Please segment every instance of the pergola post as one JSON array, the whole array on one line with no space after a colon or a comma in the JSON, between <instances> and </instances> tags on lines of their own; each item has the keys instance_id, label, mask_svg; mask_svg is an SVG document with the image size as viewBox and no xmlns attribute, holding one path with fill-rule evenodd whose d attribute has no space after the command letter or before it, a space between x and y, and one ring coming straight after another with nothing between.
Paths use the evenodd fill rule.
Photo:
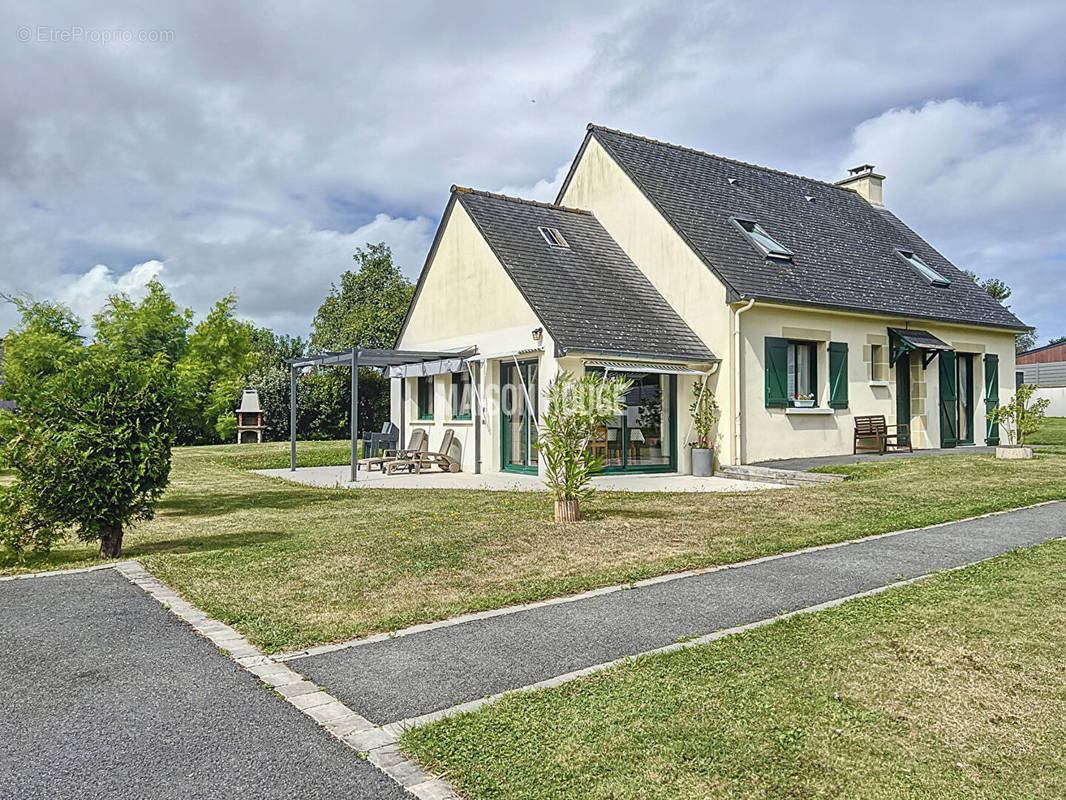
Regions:
<instances>
[{"instance_id":1,"label":"pergola post","mask_svg":"<svg viewBox=\"0 0 1066 800\"><path fill-rule=\"evenodd\" d=\"M290 471L296 471L296 365L290 365Z\"/></svg>"},{"instance_id":2,"label":"pergola post","mask_svg":"<svg viewBox=\"0 0 1066 800\"><path fill-rule=\"evenodd\" d=\"M358 348L353 348L351 354L351 482L357 482L357 446L358 424Z\"/></svg>"}]
</instances>

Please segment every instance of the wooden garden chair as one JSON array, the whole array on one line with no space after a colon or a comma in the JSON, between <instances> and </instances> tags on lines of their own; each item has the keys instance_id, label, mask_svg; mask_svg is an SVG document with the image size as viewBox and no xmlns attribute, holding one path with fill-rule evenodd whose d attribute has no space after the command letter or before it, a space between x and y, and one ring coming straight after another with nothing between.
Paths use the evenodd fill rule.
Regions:
<instances>
[{"instance_id":1,"label":"wooden garden chair","mask_svg":"<svg viewBox=\"0 0 1066 800\"><path fill-rule=\"evenodd\" d=\"M381 455L359 459L357 463L357 468L364 468L368 471L372 470L375 466L383 470L385 465L394 461L411 457L415 454L428 449L428 434L424 428L413 428L411 434L407 449L401 450L395 449L382 451Z\"/></svg>"},{"instance_id":2,"label":"wooden garden chair","mask_svg":"<svg viewBox=\"0 0 1066 800\"><path fill-rule=\"evenodd\" d=\"M461 462L452 452L459 445L455 440L454 431L447 429L444 434L440 447L438 451L431 451L425 450L412 453L409 457L393 460L386 463L383 468L387 474L392 475L399 471L413 472L418 474L425 469L436 467L442 471L456 473L461 470Z\"/></svg>"}]
</instances>

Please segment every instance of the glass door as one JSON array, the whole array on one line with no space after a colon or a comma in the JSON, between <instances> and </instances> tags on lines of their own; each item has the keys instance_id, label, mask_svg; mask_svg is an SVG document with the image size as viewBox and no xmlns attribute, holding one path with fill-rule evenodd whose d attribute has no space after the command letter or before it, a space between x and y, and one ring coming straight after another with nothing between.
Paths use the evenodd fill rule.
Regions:
<instances>
[{"instance_id":1,"label":"glass door","mask_svg":"<svg viewBox=\"0 0 1066 800\"><path fill-rule=\"evenodd\" d=\"M966 445L974 444L973 374L973 355L959 353L957 357L958 422L958 443Z\"/></svg>"},{"instance_id":2,"label":"glass door","mask_svg":"<svg viewBox=\"0 0 1066 800\"><path fill-rule=\"evenodd\" d=\"M534 474L538 472L538 453L536 446L537 433L535 420L538 401L538 362L526 361L518 364L503 362L500 367L501 405L501 464L504 471L520 472ZM526 397L526 391L534 406L531 413Z\"/></svg>"},{"instance_id":3,"label":"glass door","mask_svg":"<svg viewBox=\"0 0 1066 800\"><path fill-rule=\"evenodd\" d=\"M592 451L603 459L605 471L652 472L677 470L675 445L676 437L676 376L667 374L611 371L609 377L626 377L634 383L623 399L624 410L593 437Z\"/></svg>"}]
</instances>

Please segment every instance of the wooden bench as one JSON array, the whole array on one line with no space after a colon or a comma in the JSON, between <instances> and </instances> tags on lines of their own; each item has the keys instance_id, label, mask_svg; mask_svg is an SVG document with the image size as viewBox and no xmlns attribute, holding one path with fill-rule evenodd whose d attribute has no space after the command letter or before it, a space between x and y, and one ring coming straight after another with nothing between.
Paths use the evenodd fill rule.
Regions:
<instances>
[{"instance_id":1,"label":"wooden bench","mask_svg":"<svg viewBox=\"0 0 1066 800\"><path fill-rule=\"evenodd\" d=\"M909 426L905 424L899 424L887 425L884 415L870 415L854 417L855 427L853 445L853 455L861 451L876 451L880 454L885 454L889 448L913 452L909 431ZM876 440L876 447L860 446L860 439L871 439Z\"/></svg>"}]
</instances>

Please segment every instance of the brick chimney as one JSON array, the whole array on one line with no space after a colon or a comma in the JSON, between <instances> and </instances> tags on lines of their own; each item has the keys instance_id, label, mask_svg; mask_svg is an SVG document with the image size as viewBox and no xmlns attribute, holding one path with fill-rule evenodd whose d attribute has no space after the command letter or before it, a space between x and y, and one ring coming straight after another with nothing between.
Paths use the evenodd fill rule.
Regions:
<instances>
[{"instance_id":1,"label":"brick chimney","mask_svg":"<svg viewBox=\"0 0 1066 800\"><path fill-rule=\"evenodd\" d=\"M872 204L878 206L883 206L882 191L882 182L885 176L874 172L874 166L870 164L864 164L848 170L850 176L834 184L836 185L856 191L859 195Z\"/></svg>"}]
</instances>

